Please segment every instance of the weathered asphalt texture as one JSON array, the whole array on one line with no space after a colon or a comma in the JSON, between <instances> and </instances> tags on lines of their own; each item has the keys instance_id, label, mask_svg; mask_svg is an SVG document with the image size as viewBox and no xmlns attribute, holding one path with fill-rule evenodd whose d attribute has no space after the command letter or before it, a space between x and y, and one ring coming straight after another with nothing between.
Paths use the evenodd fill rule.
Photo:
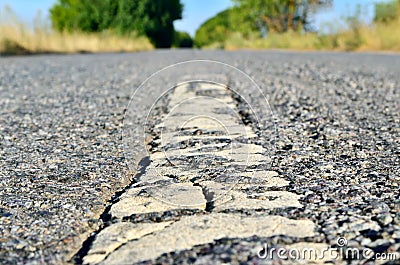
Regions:
<instances>
[{"instance_id":1,"label":"weathered asphalt texture","mask_svg":"<svg viewBox=\"0 0 400 265\"><path fill-rule=\"evenodd\" d=\"M400 149L400 55L332 53L253 52L189 51L160 51L132 54L121 54L19 57L0 58L0 234L0 263L58 263L81 260L88 250L89 236L107 222L106 209L132 181L136 172L130 172L124 160L121 137L121 131L125 108L134 89L152 73L172 63L193 59L213 59L231 64L246 72L262 85L275 116L277 129L276 150L273 156L270 169L278 172L280 177L290 181L287 191L301 195L302 208L266 211L262 214L278 215L295 220L305 219L313 221L318 235L301 240L335 246L338 236L348 239L348 246L372 248L375 252L400 251L400 200L399 195ZM260 237L256 235L245 239L226 238L179 252L166 253L156 259L145 263L238 263L272 263L258 258L253 253L263 242L273 246L283 246L297 242L296 237L284 236ZM174 218L172 213L168 218L149 215L133 216L131 221L135 223L143 219ZM270 134L257 131L259 144L270 143ZM139 160L146 155L138 152L136 156Z\"/></svg>"}]
</instances>

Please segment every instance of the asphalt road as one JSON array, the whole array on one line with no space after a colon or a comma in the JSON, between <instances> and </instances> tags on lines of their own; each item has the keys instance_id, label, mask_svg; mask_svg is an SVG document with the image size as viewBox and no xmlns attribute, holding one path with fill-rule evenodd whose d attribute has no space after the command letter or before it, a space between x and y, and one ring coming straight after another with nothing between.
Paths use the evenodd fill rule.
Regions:
<instances>
[{"instance_id":1,"label":"asphalt road","mask_svg":"<svg viewBox=\"0 0 400 265\"><path fill-rule=\"evenodd\" d=\"M274 128L260 128L238 99L236 104L243 121L257 136L251 142L268 150L268 166L261 170L275 172L286 185L267 188L267 192L286 192L299 195L298 204L273 207L245 207L238 210L224 209L221 214L233 214L233 210L247 216L276 216L295 221L306 220L313 224L313 235L254 233L250 236L247 232L233 237L215 237L186 249L169 250L142 263L195 263L201 264L224 263L237 264L241 263L270 264L270 260L259 259L255 251L265 244L272 247L308 243L325 244L332 247L338 246L338 238L345 238L347 247L372 249L376 253L400 253L400 199L399 195L400 175L400 56L386 54L320 53L242 51L234 52L185 50L159 51L132 54L70 55L48 55L0 58L0 263L52 263L81 262L88 253L98 233L115 221L108 214L131 184L135 184L136 165L148 155L134 140L129 148L129 156L125 155L122 133L124 116L133 92L151 74L171 64L194 59L211 59L230 64L249 74L260 86L269 103L273 116L263 115L259 117L267 123L273 119ZM187 212L173 210L157 215L139 214L123 220L129 223L169 222L183 217L191 218L211 209L205 208ZM143 121L154 101L153 97L143 94L130 117L131 128L143 128ZM169 103L160 100L149 120L151 143L157 135L155 129ZM249 86L233 83L239 95L249 95L248 103L257 112L265 111ZM152 87L152 93L161 96L168 84L186 73L172 71L168 78ZM348 258L347 263L375 262ZM389 264L396 264L400 261L385 260ZM276 257L275 263L285 262Z\"/></svg>"}]
</instances>

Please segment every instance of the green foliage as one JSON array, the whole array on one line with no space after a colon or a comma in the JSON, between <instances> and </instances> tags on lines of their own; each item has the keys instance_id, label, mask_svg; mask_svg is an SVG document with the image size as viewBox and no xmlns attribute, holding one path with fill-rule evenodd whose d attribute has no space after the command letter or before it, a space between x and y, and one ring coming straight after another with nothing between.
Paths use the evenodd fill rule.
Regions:
<instances>
[{"instance_id":1,"label":"green foliage","mask_svg":"<svg viewBox=\"0 0 400 265\"><path fill-rule=\"evenodd\" d=\"M228 37L231 34L235 32L241 32L245 37L258 29L249 21L247 16L243 13L241 9L237 8L231 8L218 13L217 15L203 23L197 31L195 35L195 44L197 47L201 47L210 45L216 43L222 44Z\"/></svg>"},{"instance_id":2,"label":"green foliage","mask_svg":"<svg viewBox=\"0 0 400 265\"><path fill-rule=\"evenodd\" d=\"M400 0L392 0L388 2L379 3L375 3L375 9L374 22L388 23L389 22L394 20L400 16Z\"/></svg>"},{"instance_id":3,"label":"green foliage","mask_svg":"<svg viewBox=\"0 0 400 265\"><path fill-rule=\"evenodd\" d=\"M173 45L172 45L173 47L184 48L192 48L193 46L193 40L190 35L186 32L179 31L175 31L174 36Z\"/></svg>"},{"instance_id":4,"label":"green foliage","mask_svg":"<svg viewBox=\"0 0 400 265\"><path fill-rule=\"evenodd\" d=\"M195 42L196 46L200 47L205 46L212 43L216 43L224 41L230 29L229 21L228 17L230 12L230 8L226 10L221 12L201 25L199 29L195 32Z\"/></svg>"},{"instance_id":5,"label":"green foliage","mask_svg":"<svg viewBox=\"0 0 400 265\"><path fill-rule=\"evenodd\" d=\"M53 27L59 31L65 30L70 31L76 27L76 20L72 19L73 18L77 18L78 16L78 11L76 7L79 5L79 0L59 0L58 3L53 6L50 10L50 15L53 26Z\"/></svg>"},{"instance_id":6,"label":"green foliage","mask_svg":"<svg viewBox=\"0 0 400 265\"><path fill-rule=\"evenodd\" d=\"M266 30L269 32L284 32L289 30L293 30L297 31L302 29L309 30L309 15L318 8L329 6L333 0L234 0L236 6L243 10L243 13L247 14L254 24L261 30Z\"/></svg>"},{"instance_id":7,"label":"green foliage","mask_svg":"<svg viewBox=\"0 0 400 265\"><path fill-rule=\"evenodd\" d=\"M106 30L112 30L122 34L127 34L132 32L136 32L142 35L146 35L153 43L157 47L162 48L171 46L174 35L173 21L181 18L182 11L183 7L179 0L59 0L50 10L50 15L53 27L59 31L68 31L79 30L85 32L100 32Z\"/></svg>"},{"instance_id":8,"label":"green foliage","mask_svg":"<svg viewBox=\"0 0 400 265\"><path fill-rule=\"evenodd\" d=\"M339 47L338 34L325 34L327 35L322 35L318 36L314 44L316 49L322 49L333 50L338 48Z\"/></svg>"},{"instance_id":9,"label":"green foliage","mask_svg":"<svg viewBox=\"0 0 400 265\"><path fill-rule=\"evenodd\" d=\"M233 0L235 6L219 13L200 26L195 35L195 45L199 47L208 46L214 44L223 47L225 42L232 35L239 33L242 37L247 38L257 32L259 36L266 37L267 33L271 33L275 32L280 33L291 30L295 31L310 30L309 21L309 17L317 8L328 7L332 0Z\"/></svg>"},{"instance_id":10,"label":"green foliage","mask_svg":"<svg viewBox=\"0 0 400 265\"><path fill-rule=\"evenodd\" d=\"M345 40L346 51L347 50L354 50L360 47L363 43L363 41L362 36L360 31L363 25L361 18L361 6L357 5L355 13L351 16L345 18L345 20L353 37Z\"/></svg>"}]
</instances>

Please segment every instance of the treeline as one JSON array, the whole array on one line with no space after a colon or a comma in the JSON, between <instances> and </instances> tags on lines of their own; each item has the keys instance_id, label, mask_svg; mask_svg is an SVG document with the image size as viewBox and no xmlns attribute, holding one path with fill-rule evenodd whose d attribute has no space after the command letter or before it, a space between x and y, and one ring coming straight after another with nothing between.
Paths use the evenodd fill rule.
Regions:
<instances>
[{"instance_id":1,"label":"treeline","mask_svg":"<svg viewBox=\"0 0 400 265\"><path fill-rule=\"evenodd\" d=\"M176 32L173 25L174 21L182 18L183 4L178 0L59 0L50 10L52 24L54 28L61 32L67 31L98 32L110 31L123 35L128 35L132 33L147 36L156 48L162 48L174 46L179 47L190 47L194 44L189 34L182 32ZM218 14L200 27L195 36L195 45L200 48L215 43L222 43L233 33L241 33L245 38L257 34L261 37L265 37L270 33L281 33L289 31L307 31L311 30L309 20L310 14L323 7L329 6L333 0L233 0L234 6Z\"/></svg>"},{"instance_id":2,"label":"treeline","mask_svg":"<svg viewBox=\"0 0 400 265\"><path fill-rule=\"evenodd\" d=\"M249 36L257 35L262 38L266 38L269 33L283 33L289 31L312 31L310 20L311 15L321 9L331 6L333 0L233 0L235 6L221 12L201 25L197 31L195 37L195 44L200 47L210 45L214 43L223 43L233 33L239 33L245 38Z\"/></svg>"},{"instance_id":3,"label":"treeline","mask_svg":"<svg viewBox=\"0 0 400 265\"><path fill-rule=\"evenodd\" d=\"M361 13L358 9L355 14L344 19L348 29L336 29L328 34L321 32L316 32L311 22L311 17L317 12L331 7L333 0L232 0L233 6L225 10L203 23L197 31L193 41L189 34L184 32L177 32L174 28L173 22L182 18L183 5L180 0L59 0L50 10L53 28L61 32L110 32L125 36L132 34L146 36L156 48L179 47L190 47L237 48L274 48L354 50L364 46L391 48L396 48L396 39L385 33L397 27L396 25L388 27L383 25L396 24L400 12L400 0L394 0L375 3L375 13L374 22L376 26L372 29L366 27L360 18Z\"/></svg>"},{"instance_id":4,"label":"treeline","mask_svg":"<svg viewBox=\"0 0 400 265\"><path fill-rule=\"evenodd\" d=\"M190 37L187 33L181 32L176 32L173 25L174 21L182 18L182 14L183 6L179 0L59 0L50 10L51 21L54 28L61 32L66 31L71 32L78 31L91 33L96 32L112 31L114 33L122 35L137 34L147 36L156 48L165 48L173 46L182 47L192 46L192 42Z\"/></svg>"},{"instance_id":5,"label":"treeline","mask_svg":"<svg viewBox=\"0 0 400 265\"><path fill-rule=\"evenodd\" d=\"M313 50L317 49L334 50L400 50L400 0L384 0L374 3L375 10L373 23L368 25L362 20L362 6L358 4L353 14L346 17L342 16L340 23L334 22L323 25L325 30L318 32L313 26L311 18L315 13L331 7L333 0L232 0L234 4L231 8L225 10L203 23L197 31L194 40L196 46L201 47L233 49L244 48L251 48L262 49L275 48L304 49Z\"/></svg>"}]
</instances>

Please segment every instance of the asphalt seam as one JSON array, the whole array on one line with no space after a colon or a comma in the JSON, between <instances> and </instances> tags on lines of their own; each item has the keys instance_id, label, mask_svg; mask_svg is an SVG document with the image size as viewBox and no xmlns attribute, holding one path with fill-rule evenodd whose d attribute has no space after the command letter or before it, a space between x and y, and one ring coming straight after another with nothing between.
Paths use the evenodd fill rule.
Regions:
<instances>
[{"instance_id":1,"label":"asphalt seam","mask_svg":"<svg viewBox=\"0 0 400 265\"><path fill-rule=\"evenodd\" d=\"M293 233L301 237L307 237L314 233L314 227L311 222L304 220L291 220L280 216L242 215L239 209L251 209L256 212L274 208L302 207L298 200L298 196L286 191L268 191L270 187L274 188L289 185L286 181L278 177L277 172L272 172L256 167L266 163L262 145L250 143L252 138L257 137L248 125L251 121L248 112L239 112L240 97L235 97L228 88L209 84L198 84L192 85L176 87L169 104L179 106L178 110L170 107L170 112L158 126L162 128L172 128L177 124L187 124L184 130L178 128L177 135L167 130L161 137L155 137L159 143L150 143L151 147L165 146L167 154L155 150L150 155L151 162L142 171L146 173L138 175L139 182L133 183L110 206L106 214L122 221L121 223L106 225L91 239L91 245L80 257L78 261L90 264L104 263L139 262L166 252L175 251L220 238L222 233L226 233L231 237L244 237L258 233L269 235L276 233ZM189 229L188 234L196 237L187 242L175 241L175 246L159 246L161 252L149 253L145 246L151 242L158 244L177 228L185 230ZM228 141L236 153L226 153L226 140L221 141L208 132L217 132L221 121L235 136ZM186 145L184 155L177 152L182 144L193 138L185 134L185 130L194 130L194 142L202 138L206 146ZM264 191L259 190L255 196L246 195L246 186L251 187L253 180L263 187ZM154 222L130 222L137 217L153 215L157 216ZM157 197L160 191L171 195L166 195L166 199L178 199L170 205ZM208 113L207 119L197 115L189 101L196 99L196 109L200 109L200 113ZM192 224L205 221L210 223L211 227L198 228ZM239 180L249 178L249 182L244 182L238 185L230 183L230 178ZM182 205L178 207L173 205L182 203L182 190L185 200L189 200L189 207ZM113 241L115 236L126 238L126 242L121 244ZM136 229L142 230L143 236L131 234ZM181 177L181 182L168 184L172 179ZM184 169L188 160L196 167ZM135 254L129 253L132 249L136 250L139 246L140 252ZM126 227L123 232L118 232L119 226ZM184 160L183 171L177 170ZM238 224L231 227L226 225L231 222ZM169 125L168 115L174 116ZM163 136L167 138L166 145L162 142ZM215 93L217 100L208 96ZM210 154L217 156L207 160ZM222 158L227 155L232 161ZM191 115L200 120L193 121ZM227 213L222 212L231 209L236 209ZM239 123L244 123L243 127L238 127ZM176 169L168 167L175 164ZM183 210L190 214L181 214ZM139 244L134 248L131 244ZM207 97L202 96L203 90ZM206 160L200 162L201 157ZM167 159L162 158L167 155Z\"/></svg>"},{"instance_id":2,"label":"asphalt seam","mask_svg":"<svg viewBox=\"0 0 400 265\"><path fill-rule=\"evenodd\" d=\"M70 261L76 264L83 264L83 259L88 253L91 248L92 244L96 238L97 235L103 230L110 225L111 225L112 219L110 212L112 205L118 202L122 194L133 184L137 183L136 179L145 173L146 168L149 164L148 157L145 157L140 160L139 164L139 168L138 172L128 185L121 190L115 193L108 202L106 207L102 214L101 214L99 219L101 220L102 224L99 229L91 233L89 237L83 242L81 247L76 254L73 255Z\"/></svg>"}]
</instances>

